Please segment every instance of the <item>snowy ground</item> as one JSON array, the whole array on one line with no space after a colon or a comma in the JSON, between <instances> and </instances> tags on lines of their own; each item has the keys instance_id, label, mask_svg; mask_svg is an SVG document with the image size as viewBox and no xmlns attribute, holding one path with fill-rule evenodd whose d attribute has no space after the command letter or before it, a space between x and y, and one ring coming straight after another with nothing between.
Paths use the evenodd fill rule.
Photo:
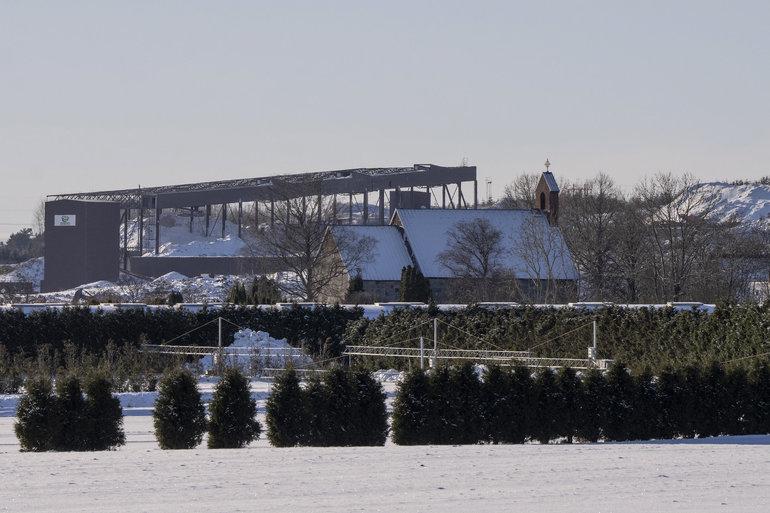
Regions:
<instances>
[{"instance_id":1,"label":"snowy ground","mask_svg":"<svg viewBox=\"0 0 770 513\"><path fill-rule=\"evenodd\" d=\"M752 439L735 440L737 444L540 445L439 447L319 448L275 449L261 442L243 450L216 450L160 451L156 446L151 433L151 417L126 417L129 444L116 452L19 454L11 429L12 418L0 418L0 511L37 512L96 511L106 512L147 511L159 512L260 511L264 512L333 511L427 511L458 512L527 511L605 512L612 511L764 512L770 507L770 452L766 446L752 445Z\"/></svg>"},{"instance_id":2,"label":"snowy ground","mask_svg":"<svg viewBox=\"0 0 770 513\"><path fill-rule=\"evenodd\" d=\"M9 396L0 401L0 447L0 511L39 512L96 511L106 512L145 511L161 512L236 511L291 512L304 511L438 511L446 512L539 511L679 511L700 512L721 511L764 512L770 508L770 436L738 437L636 444L399 447L392 444L376 448L311 448L275 449L263 438L243 450L207 450L204 445L192 451L159 451L153 435L151 411L156 394L121 394L128 444L115 452L21 454L13 430ZM264 405L270 390L270 381L254 381L251 388L264 426ZM214 384L204 379L199 385L207 401ZM392 401L396 384L385 380L389 405Z\"/></svg>"}]
</instances>

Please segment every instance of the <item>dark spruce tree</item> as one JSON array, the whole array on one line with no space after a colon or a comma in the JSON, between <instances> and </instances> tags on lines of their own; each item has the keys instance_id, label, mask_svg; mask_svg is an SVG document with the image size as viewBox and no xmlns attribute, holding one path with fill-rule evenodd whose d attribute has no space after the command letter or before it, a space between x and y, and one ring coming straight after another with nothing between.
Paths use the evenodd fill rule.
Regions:
<instances>
[{"instance_id":1,"label":"dark spruce tree","mask_svg":"<svg viewBox=\"0 0 770 513\"><path fill-rule=\"evenodd\" d=\"M235 281L228 292L226 302L235 305L245 305L249 303L249 297L247 293L246 289L243 283L239 281Z\"/></svg>"},{"instance_id":2,"label":"dark spruce tree","mask_svg":"<svg viewBox=\"0 0 770 513\"><path fill-rule=\"evenodd\" d=\"M300 445L307 446L327 446L332 445L331 441L330 431L335 428L330 421L328 402L329 395L323 382L316 377L312 377L308 382L304 390L304 413L303 415L306 420L306 428Z\"/></svg>"},{"instance_id":3,"label":"dark spruce tree","mask_svg":"<svg viewBox=\"0 0 770 513\"><path fill-rule=\"evenodd\" d=\"M579 413L576 434L579 439L593 443L597 441L603 436L603 428L606 418L606 396L607 390L606 381L602 372L597 369L589 369L584 376L579 402Z\"/></svg>"},{"instance_id":4,"label":"dark spruce tree","mask_svg":"<svg viewBox=\"0 0 770 513\"><path fill-rule=\"evenodd\" d=\"M663 439L672 439L683 435L687 428L684 421L680 407L681 399L683 395L681 382L682 374L673 370L669 367L660 372L655 384L655 396L656 394L659 409L657 414L656 437Z\"/></svg>"},{"instance_id":5,"label":"dark spruce tree","mask_svg":"<svg viewBox=\"0 0 770 513\"><path fill-rule=\"evenodd\" d=\"M649 440L660 436L660 426L661 422L659 416L661 410L657 393L655 378L649 369L646 369L634 376L634 386L635 396L632 402L634 406L632 411L633 417L631 424L631 429L630 438L636 440Z\"/></svg>"},{"instance_id":6,"label":"dark spruce tree","mask_svg":"<svg viewBox=\"0 0 770 513\"><path fill-rule=\"evenodd\" d=\"M697 432L700 437L711 437L723 434L723 430L727 423L726 420L728 404L732 398L728 397L725 371L720 363L714 361L707 365L701 375L699 395L701 406L697 419Z\"/></svg>"},{"instance_id":7,"label":"dark spruce tree","mask_svg":"<svg viewBox=\"0 0 770 513\"><path fill-rule=\"evenodd\" d=\"M255 305L273 305L282 301L281 293L278 287L274 281L264 276L260 276L255 278L252 284L249 296L250 302Z\"/></svg>"},{"instance_id":8,"label":"dark spruce tree","mask_svg":"<svg viewBox=\"0 0 770 513\"><path fill-rule=\"evenodd\" d=\"M692 365L688 365L683 368L678 370L679 375L680 391L678 402L679 416L678 414L681 435L686 438L693 438L700 433L706 408L704 408L702 392L702 373L699 367Z\"/></svg>"},{"instance_id":9,"label":"dark spruce tree","mask_svg":"<svg viewBox=\"0 0 770 513\"><path fill-rule=\"evenodd\" d=\"M56 387L56 399L60 419L57 431L54 436L54 448L58 451L83 451L89 449L86 434L89 430L89 422L86 404L79 379L74 376L66 376L57 380Z\"/></svg>"},{"instance_id":10,"label":"dark spruce tree","mask_svg":"<svg viewBox=\"0 0 770 513\"><path fill-rule=\"evenodd\" d=\"M19 401L16 413L17 420L13 427L20 444L22 451L32 451L37 452L54 450L54 435L59 430L58 423L59 417L56 399L52 393L51 383L49 379L30 378L25 385L26 390Z\"/></svg>"},{"instance_id":11,"label":"dark spruce tree","mask_svg":"<svg viewBox=\"0 0 770 513\"><path fill-rule=\"evenodd\" d=\"M334 367L323 374L322 380L325 396L327 423L326 421L325 445L332 446L352 446L356 428L354 424L354 389L348 372L340 367Z\"/></svg>"},{"instance_id":12,"label":"dark spruce tree","mask_svg":"<svg viewBox=\"0 0 770 513\"><path fill-rule=\"evenodd\" d=\"M88 428L86 433L88 449L98 451L114 449L125 444L125 436L123 428L123 414L119 399L112 394L112 383L102 375L92 375L85 382L86 406Z\"/></svg>"},{"instance_id":13,"label":"dark spruce tree","mask_svg":"<svg viewBox=\"0 0 770 513\"><path fill-rule=\"evenodd\" d=\"M559 370L556 376L556 384L558 396L558 407L560 411L559 419L560 417L559 435L566 438L567 443L572 443L577 433L580 420L580 410L582 395L582 383L575 370L569 367L564 367Z\"/></svg>"},{"instance_id":14,"label":"dark spruce tree","mask_svg":"<svg viewBox=\"0 0 770 513\"><path fill-rule=\"evenodd\" d=\"M272 392L268 398L266 405L267 438L274 447L291 447L299 445L304 440L307 427L307 420L305 416L305 403L302 390L296 373L293 368L289 368L276 377L272 387Z\"/></svg>"},{"instance_id":15,"label":"dark spruce tree","mask_svg":"<svg viewBox=\"0 0 770 513\"><path fill-rule=\"evenodd\" d=\"M749 389L749 393L752 399L747 409L747 429L750 434L770 434L770 366L765 362L757 362L752 368L750 375Z\"/></svg>"},{"instance_id":16,"label":"dark spruce tree","mask_svg":"<svg viewBox=\"0 0 770 513\"><path fill-rule=\"evenodd\" d=\"M606 416L604 430L605 437L611 441L623 441L630 440L633 435L635 385L633 378L623 363L617 362L612 365L607 373L606 400Z\"/></svg>"},{"instance_id":17,"label":"dark spruce tree","mask_svg":"<svg viewBox=\"0 0 770 513\"><path fill-rule=\"evenodd\" d=\"M197 385L195 377L185 369L178 368L169 371L163 376L158 385L158 398L155 403L153 415L155 435L161 449L191 449L200 444L207 427L205 411Z\"/></svg>"},{"instance_id":18,"label":"dark spruce tree","mask_svg":"<svg viewBox=\"0 0 770 513\"><path fill-rule=\"evenodd\" d=\"M208 440L207 444L209 448L242 448L258 438L261 432L261 426L256 417L256 401L250 396L249 381L237 368L229 368L216 387L209 407Z\"/></svg>"},{"instance_id":19,"label":"dark spruce tree","mask_svg":"<svg viewBox=\"0 0 770 513\"><path fill-rule=\"evenodd\" d=\"M547 444L559 435L562 419L560 408L560 400L554 372L549 368L545 368L538 371L534 381L533 390L533 400L534 416L531 431L532 438L543 444Z\"/></svg>"},{"instance_id":20,"label":"dark spruce tree","mask_svg":"<svg viewBox=\"0 0 770 513\"><path fill-rule=\"evenodd\" d=\"M354 428L351 439L351 445L362 446L380 446L385 444L388 432L387 413L385 403L385 395L379 382L374 379L367 370L358 370L351 376L354 392L352 414L352 423Z\"/></svg>"},{"instance_id":21,"label":"dark spruce tree","mask_svg":"<svg viewBox=\"0 0 770 513\"><path fill-rule=\"evenodd\" d=\"M751 404L757 399L751 393L751 387L749 383L749 377L745 368L741 366L736 366L726 371L725 391L726 393L724 416L725 424L722 430L725 435L743 435L749 433L748 427L750 414Z\"/></svg>"},{"instance_id":22,"label":"dark spruce tree","mask_svg":"<svg viewBox=\"0 0 770 513\"><path fill-rule=\"evenodd\" d=\"M512 424L517 421L516 408L511 391L511 376L509 372L504 372L497 364L489 367L484 374L481 386L481 413L483 436L483 440L494 444L509 443L507 429Z\"/></svg>"},{"instance_id":23,"label":"dark spruce tree","mask_svg":"<svg viewBox=\"0 0 770 513\"><path fill-rule=\"evenodd\" d=\"M400 445L425 445L433 442L428 432L431 409L429 404L430 396L430 386L428 377L422 369L416 369L407 372L403 380L398 384L396 396L393 405L392 425L393 443Z\"/></svg>"},{"instance_id":24,"label":"dark spruce tree","mask_svg":"<svg viewBox=\"0 0 770 513\"><path fill-rule=\"evenodd\" d=\"M454 392L452 375L448 366L443 365L432 369L428 372L429 392L428 404L429 408L427 431L430 444L450 444L455 443L457 419L456 412L453 408L453 398Z\"/></svg>"},{"instance_id":25,"label":"dark spruce tree","mask_svg":"<svg viewBox=\"0 0 770 513\"><path fill-rule=\"evenodd\" d=\"M451 387L452 393L450 397L452 421L451 426L450 443L467 445L479 443L482 439L481 392L481 386L473 364L470 362L466 362L451 371Z\"/></svg>"},{"instance_id":26,"label":"dark spruce tree","mask_svg":"<svg viewBox=\"0 0 770 513\"><path fill-rule=\"evenodd\" d=\"M184 299L180 291L173 291L169 293L166 301L167 305L172 306L179 304L184 302Z\"/></svg>"},{"instance_id":27,"label":"dark spruce tree","mask_svg":"<svg viewBox=\"0 0 770 513\"><path fill-rule=\"evenodd\" d=\"M431 297L430 282L423 275L420 270L411 266L405 266L402 270L400 285L400 300L410 302L421 302L428 303Z\"/></svg>"}]
</instances>

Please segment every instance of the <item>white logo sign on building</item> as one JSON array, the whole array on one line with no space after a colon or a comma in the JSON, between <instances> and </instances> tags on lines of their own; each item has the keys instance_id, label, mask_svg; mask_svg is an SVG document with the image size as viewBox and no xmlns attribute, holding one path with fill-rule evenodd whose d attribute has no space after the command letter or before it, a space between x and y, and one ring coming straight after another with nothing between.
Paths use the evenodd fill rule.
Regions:
<instances>
[{"instance_id":1,"label":"white logo sign on building","mask_svg":"<svg viewBox=\"0 0 770 513\"><path fill-rule=\"evenodd\" d=\"M65 226L76 226L76 215L54 215L54 226L58 227L60 226L64 227Z\"/></svg>"}]
</instances>

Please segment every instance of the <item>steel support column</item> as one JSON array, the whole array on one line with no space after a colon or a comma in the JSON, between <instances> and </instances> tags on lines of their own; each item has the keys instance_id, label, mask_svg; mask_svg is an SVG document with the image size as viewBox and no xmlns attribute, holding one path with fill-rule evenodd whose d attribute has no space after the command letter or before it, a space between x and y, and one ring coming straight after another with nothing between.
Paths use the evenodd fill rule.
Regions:
<instances>
[{"instance_id":1,"label":"steel support column","mask_svg":"<svg viewBox=\"0 0 770 513\"><path fill-rule=\"evenodd\" d=\"M156 197L155 220L155 246L154 251L155 255L159 255L160 237L160 218L162 211L161 209L157 207L157 197Z\"/></svg>"},{"instance_id":2,"label":"steel support column","mask_svg":"<svg viewBox=\"0 0 770 513\"><path fill-rule=\"evenodd\" d=\"M349 194L349 205L348 209L349 211L348 224L352 226L353 218L353 194L351 191Z\"/></svg>"},{"instance_id":3,"label":"steel support column","mask_svg":"<svg viewBox=\"0 0 770 513\"><path fill-rule=\"evenodd\" d=\"M380 189L379 192L379 224L384 226L385 222L384 211L385 193L384 189Z\"/></svg>"},{"instance_id":4,"label":"steel support column","mask_svg":"<svg viewBox=\"0 0 770 513\"><path fill-rule=\"evenodd\" d=\"M222 204L221 209L221 238L224 239L225 237L226 222L227 212L227 206L226 204Z\"/></svg>"},{"instance_id":5,"label":"steel support column","mask_svg":"<svg viewBox=\"0 0 770 513\"><path fill-rule=\"evenodd\" d=\"M142 256L143 252L144 224L144 209L142 205L139 210L139 256ZM140 203L141 205L141 198Z\"/></svg>"},{"instance_id":6,"label":"steel support column","mask_svg":"<svg viewBox=\"0 0 770 513\"><path fill-rule=\"evenodd\" d=\"M211 209L211 205L207 204L205 208L205 236L208 237L210 232L210 225Z\"/></svg>"},{"instance_id":7,"label":"steel support column","mask_svg":"<svg viewBox=\"0 0 770 513\"><path fill-rule=\"evenodd\" d=\"M241 238L242 234L242 221L243 209L243 205L242 201L238 201L238 237Z\"/></svg>"},{"instance_id":8,"label":"steel support column","mask_svg":"<svg viewBox=\"0 0 770 513\"><path fill-rule=\"evenodd\" d=\"M368 192L366 189L363 195L363 223L365 226L368 222Z\"/></svg>"},{"instance_id":9,"label":"steel support column","mask_svg":"<svg viewBox=\"0 0 770 513\"><path fill-rule=\"evenodd\" d=\"M130 209L124 209L124 214L123 247L123 269L127 271L128 259L128 220L130 213Z\"/></svg>"},{"instance_id":10,"label":"steel support column","mask_svg":"<svg viewBox=\"0 0 770 513\"><path fill-rule=\"evenodd\" d=\"M478 185L477 180L473 180L473 207L474 209L478 209Z\"/></svg>"}]
</instances>

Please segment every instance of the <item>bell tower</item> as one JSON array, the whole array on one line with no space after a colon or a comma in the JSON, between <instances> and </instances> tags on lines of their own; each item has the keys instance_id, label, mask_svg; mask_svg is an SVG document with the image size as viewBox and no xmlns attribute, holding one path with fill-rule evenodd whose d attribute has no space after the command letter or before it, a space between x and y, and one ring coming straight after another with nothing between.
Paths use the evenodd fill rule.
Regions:
<instances>
[{"instance_id":1,"label":"bell tower","mask_svg":"<svg viewBox=\"0 0 770 513\"><path fill-rule=\"evenodd\" d=\"M553 175L549 170L550 164L548 158L545 163L545 168L537 185L535 193L536 209L545 212L548 218L550 224L554 226L558 224L559 201L559 188Z\"/></svg>"}]
</instances>

